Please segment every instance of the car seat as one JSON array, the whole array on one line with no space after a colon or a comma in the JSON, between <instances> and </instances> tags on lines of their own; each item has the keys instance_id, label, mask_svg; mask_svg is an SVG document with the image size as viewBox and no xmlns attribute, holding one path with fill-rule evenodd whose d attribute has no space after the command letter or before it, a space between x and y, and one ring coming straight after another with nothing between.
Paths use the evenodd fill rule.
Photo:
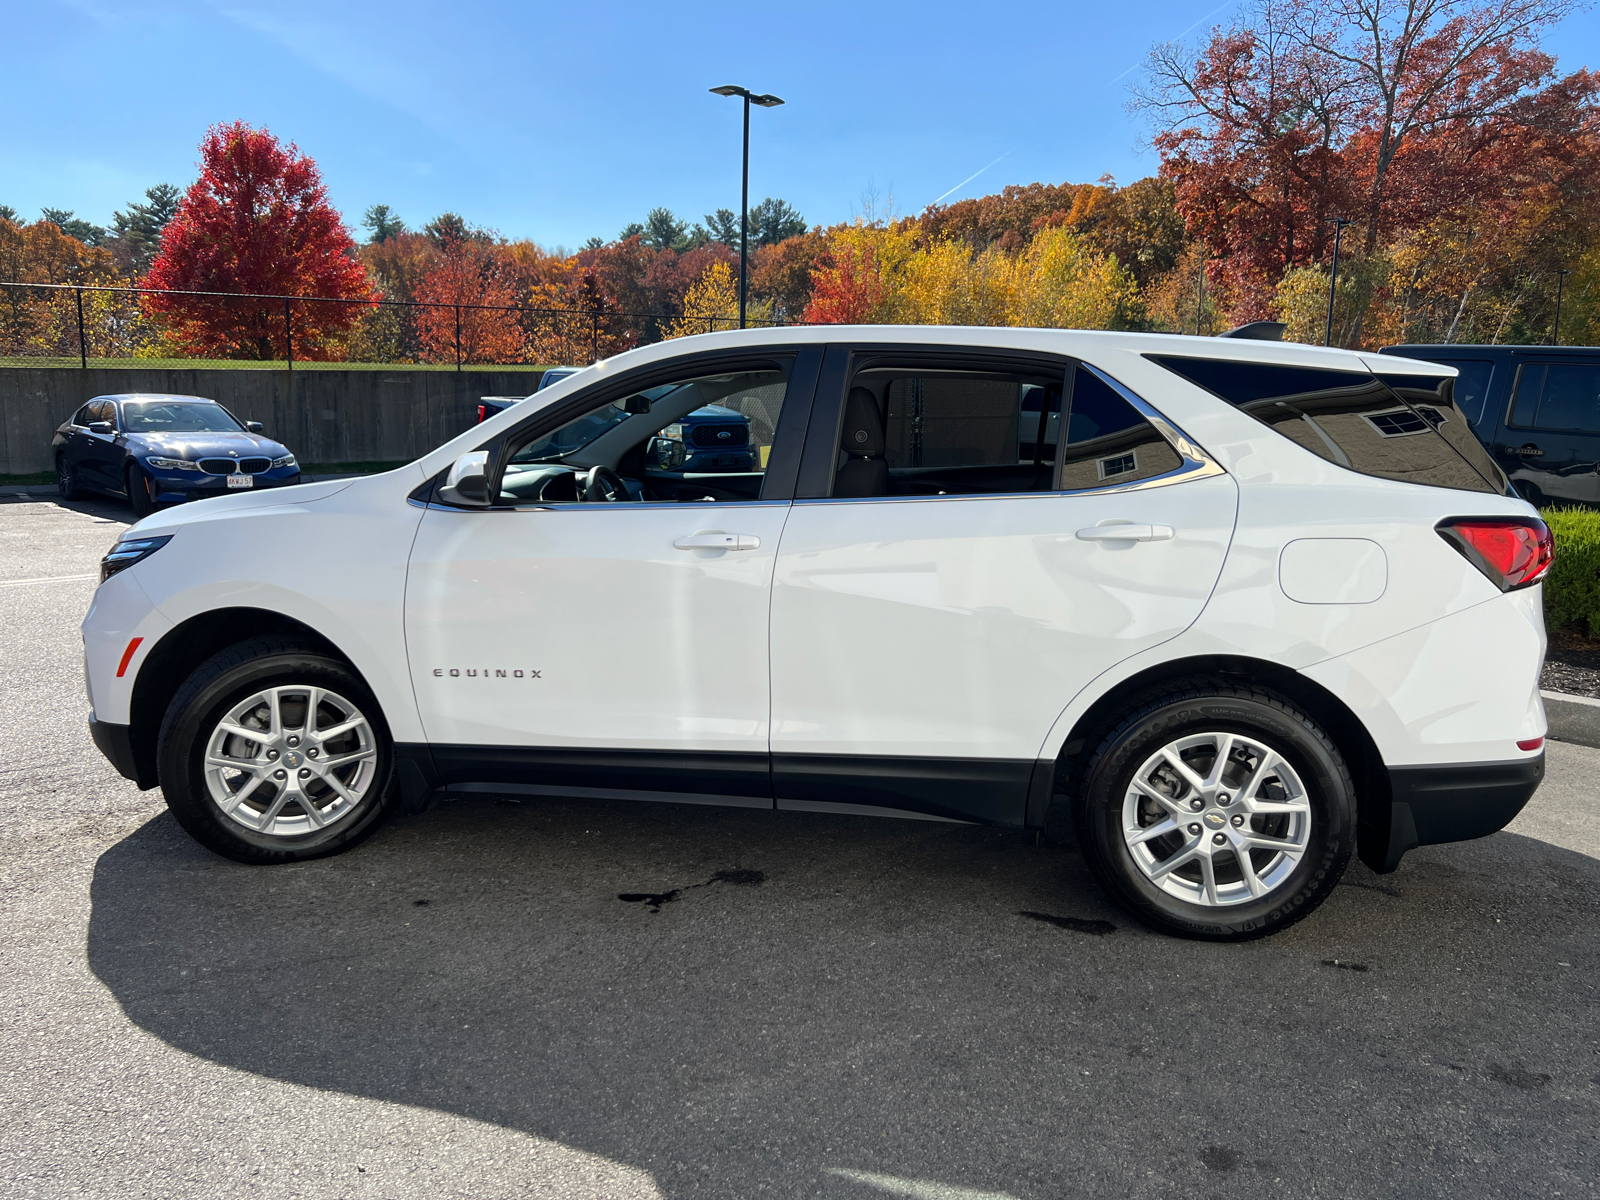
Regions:
<instances>
[{"instance_id":1,"label":"car seat","mask_svg":"<svg viewBox=\"0 0 1600 1200\"><path fill-rule=\"evenodd\" d=\"M848 395L841 438L841 449L847 457L837 471L832 495L837 498L855 498L888 495L890 480L889 469L884 458L885 440L883 425L876 399L868 389L856 386Z\"/></svg>"}]
</instances>

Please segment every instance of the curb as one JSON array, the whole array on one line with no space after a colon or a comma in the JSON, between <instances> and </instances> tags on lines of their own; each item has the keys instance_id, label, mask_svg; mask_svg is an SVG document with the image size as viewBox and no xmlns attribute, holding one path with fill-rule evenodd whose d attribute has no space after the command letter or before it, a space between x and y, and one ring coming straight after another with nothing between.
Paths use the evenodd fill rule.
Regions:
<instances>
[{"instance_id":1,"label":"curb","mask_svg":"<svg viewBox=\"0 0 1600 1200\"><path fill-rule=\"evenodd\" d=\"M1544 702L1548 724L1549 740L1600 748L1600 699L1546 690L1541 690L1540 695Z\"/></svg>"}]
</instances>

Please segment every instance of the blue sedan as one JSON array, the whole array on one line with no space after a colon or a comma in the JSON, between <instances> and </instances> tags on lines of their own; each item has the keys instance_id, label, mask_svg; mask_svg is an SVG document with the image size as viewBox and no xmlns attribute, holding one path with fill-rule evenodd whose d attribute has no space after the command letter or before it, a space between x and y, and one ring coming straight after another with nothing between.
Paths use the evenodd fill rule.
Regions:
<instances>
[{"instance_id":1,"label":"blue sedan","mask_svg":"<svg viewBox=\"0 0 1600 1200\"><path fill-rule=\"evenodd\" d=\"M281 486L300 482L300 468L293 454L284 446L263 436L260 422L240 422L217 402L199 397L159 394L125 394L95 397L56 430L52 443L61 498L71 501L90 491L127 497L138 516L148 515L159 505L198 499L238 490Z\"/></svg>"}]
</instances>

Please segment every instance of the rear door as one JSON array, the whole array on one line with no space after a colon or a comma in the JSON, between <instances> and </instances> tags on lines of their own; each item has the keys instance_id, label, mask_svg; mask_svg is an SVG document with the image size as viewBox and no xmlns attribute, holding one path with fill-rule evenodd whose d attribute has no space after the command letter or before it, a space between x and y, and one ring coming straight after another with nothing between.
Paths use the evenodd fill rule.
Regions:
<instances>
[{"instance_id":1,"label":"rear door","mask_svg":"<svg viewBox=\"0 0 1600 1200\"><path fill-rule=\"evenodd\" d=\"M1502 460L1510 459L1509 474L1522 491L1536 487L1539 497L1592 505L1600 502L1600 382L1600 360L1553 356L1523 361L1518 370L1503 439Z\"/></svg>"},{"instance_id":2,"label":"rear door","mask_svg":"<svg viewBox=\"0 0 1600 1200\"><path fill-rule=\"evenodd\" d=\"M1176 450L1158 414L1108 376L1065 360L1007 358L987 353L831 349L811 424L801 486L778 553L772 605L773 778L778 807L827 810L847 803L1004 824L1021 823L1031 775L1048 730L1072 697L1103 670L1180 632L1196 619L1220 571L1236 514L1236 487L1219 467Z\"/></svg>"}]
</instances>

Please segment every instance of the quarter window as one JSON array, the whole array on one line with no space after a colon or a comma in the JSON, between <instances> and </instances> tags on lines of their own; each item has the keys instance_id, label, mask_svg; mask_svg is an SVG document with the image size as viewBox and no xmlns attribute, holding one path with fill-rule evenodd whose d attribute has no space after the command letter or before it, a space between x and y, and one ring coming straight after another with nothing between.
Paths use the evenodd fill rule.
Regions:
<instances>
[{"instance_id":1,"label":"quarter window","mask_svg":"<svg viewBox=\"0 0 1600 1200\"><path fill-rule=\"evenodd\" d=\"M1123 395L1090 368L1079 366L1075 372L1071 395L1067 443L1063 451L1059 486L1065 490L1081 490L1102 485L1125 484L1168 473L1181 467L1182 460L1170 444Z\"/></svg>"},{"instance_id":2,"label":"quarter window","mask_svg":"<svg viewBox=\"0 0 1600 1200\"><path fill-rule=\"evenodd\" d=\"M1151 356L1157 363L1213 393L1314 454L1353 471L1382 478L1473 491L1504 492L1505 481L1453 403L1449 377L1392 375L1381 379L1368 373L1219 359Z\"/></svg>"}]
</instances>

